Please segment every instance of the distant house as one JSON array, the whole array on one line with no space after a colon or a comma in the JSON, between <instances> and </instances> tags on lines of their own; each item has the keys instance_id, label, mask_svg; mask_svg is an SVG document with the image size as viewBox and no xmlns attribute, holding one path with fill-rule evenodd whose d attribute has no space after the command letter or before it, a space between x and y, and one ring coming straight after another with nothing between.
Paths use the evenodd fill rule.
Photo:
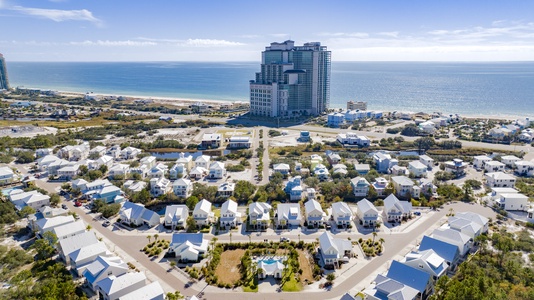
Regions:
<instances>
[{"instance_id":1,"label":"distant house","mask_svg":"<svg viewBox=\"0 0 534 300\"><path fill-rule=\"evenodd\" d=\"M357 133L351 132L347 132L345 133L339 133L336 138L336 140L340 143L345 146L352 146L367 147L370 145L370 141L366 136L360 135L355 134Z\"/></svg>"},{"instance_id":2,"label":"distant house","mask_svg":"<svg viewBox=\"0 0 534 300\"><path fill-rule=\"evenodd\" d=\"M341 158L339 154L330 150L326 152L326 156L327 160L331 165L335 165L340 163L341 162Z\"/></svg>"},{"instance_id":3,"label":"distant house","mask_svg":"<svg viewBox=\"0 0 534 300\"><path fill-rule=\"evenodd\" d=\"M416 199L420 197L420 188L414 184L414 182L409 178L405 176L395 176L391 178L391 179L396 192L397 197L404 198L410 198L410 196Z\"/></svg>"},{"instance_id":4,"label":"distant house","mask_svg":"<svg viewBox=\"0 0 534 300\"><path fill-rule=\"evenodd\" d=\"M530 161L519 161L515 162L515 171L518 175L522 176L526 176L530 177L534 176L534 162Z\"/></svg>"},{"instance_id":5,"label":"distant house","mask_svg":"<svg viewBox=\"0 0 534 300\"><path fill-rule=\"evenodd\" d=\"M206 169L208 169L210 164L211 158L210 156L204 155L200 155L202 156L198 156L195 160L195 167L200 167Z\"/></svg>"},{"instance_id":6,"label":"distant house","mask_svg":"<svg viewBox=\"0 0 534 300\"><path fill-rule=\"evenodd\" d=\"M384 199L384 208L383 213L385 217L388 222L400 222L405 219L411 216L412 204L408 201L399 201L395 195L392 194Z\"/></svg>"},{"instance_id":7,"label":"distant house","mask_svg":"<svg viewBox=\"0 0 534 300\"><path fill-rule=\"evenodd\" d=\"M150 181L151 194L155 197L158 197L166 194L171 191L172 185L171 187L170 180L169 180L165 178L152 178Z\"/></svg>"},{"instance_id":8,"label":"distant house","mask_svg":"<svg viewBox=\"0 0 534 300\"><path fill-rule=\"evenodd\" d=\"M448 220L448 224L449 228L456 230L468 236L474 240L478 235L482 234L483 226L473 221L466 219L462 218L458 218L454 216L450 216Z\"/></svg>"},{"instance_id":9,"label":"distant house","mask_svg":"<svg viewBox=\"0 0 534 300\"><path fill-rule=\"evenodd\" d=\"M174 179L181 178L185 175L187 174L187 170L184 164L182 163L178 163L174 165L173 165L169 171L169 175L170 179Z\"/></svg>"},{"instance_id":10,"label":"distant house","mask_svg":"<svg viewBox=\"0 0 534 300\"><path fill-rule=\"evenodd\" d=\"M420 162L427 167L428 170L431 170L433 168L434 164L434 159L426 155L420 155L419 158L419 162Z\"/></svg>"},{"instance_id":11,"label":"distant house","mask_svg":"<svg viewBox=\"0 0 534 300\"><path fill-rule=\"evenodd\" d=\"M375 227L378 221L378 217L379 213L375 206L369 201L366 199L364 199L357 202L357 211L358 217L360 221L360 224L366 227Z\"/></svg>"},{"instance_id":12,"label":"distant house","mask_svg":"<svg viewBox=\"0 0 534 300\"><path fill-rule=\"evenodd\" d=\"M453 161L446 161L444 164L445 168L445 172L447 172L451 173L457 177L462 176L465 174L465 170L467 169L468 165L467 163L460 159L453 159Z\"/></svg>"},{"instance_id":13,"label":"distant house","mask_svg":"<svg viewBox=\"0 0 534 300\"><path fill-rule=\"evenodd\" d=\"M50 196L42 194L35 190L27 192L23 192L22 190L13 190L9 195L10 200L15 206L19 210L26 206L32 207L35 211L42 207L50 205Z\"/></svg>"},{"instance_id":14,"label":"distant house","mask_svg":"<svg viewBox=\"0 0 534 300\"><path fill-rule=\"evenodd\" d=\"M486 185L491 188L496 187L514 187L515 185L516 179L514 176L501 172L494 172L490 173L486 173L485 176L486 181Z\"/></svg>"},{"instance_id":15,"label":"distant house","mask_svg":"<svg viewBox=\"0 0 534 300\"><path fill-rule=\"evenodd\" d=\"M196 204L193 211L193 217L197 226L203 226L211 224L213 222L214 214L212 211L212 206L211 202L207 201L208 200L203 199Z\"/></svg>"},{"instance_id":16,"label":"distant house","mask_svg":"<svg viewBox=\"0 0 534 300\"><path fill-rule=\"evenodd\" d=\"M218 161L214 161L216 162L211 163L209 169L209 178L212 179L220 179L226 176L226 169L224 163Z\"/></svg>"},{"instance_id":17,"label":"distant house","mask_svg":"<svg viewBox=\"0 0 534 300\"><path fill-rule=\"evenodd\" d=\"M195 167L190 171L189 176L192 179L201 179L206 176L207 176L209 172L208 169L207 169L203 167Z\"/></svg>"},{"instance_id":18,"label":"distant house","mask_svg":"<svg viewBox=\"0 0 534 300\"><path fill-rule=\"evenodd\" d=\"M238 227L236 226L241 223L241 214L237 209L238 207L236 202L232 200L228 199L230 200L225 201L221 207L219 222L221 227L230 228Z\"/></svg>"},{"instance_id":19,"label":"distant house","mask_svg":"<svg viewBox=\"0 0 534 300\"><path fill-rule=\"evenodd\" d=\"M147 183L143 181L126 180L123 185L123 189L127 192L134 193L139 192L145 189L147 185Z\"/></svg>"},{"instance_id":20,"label":"distant house","mask_svg":"<svg viewBox=\"0 0 534 300\"><path fill-rule=\"evenodd\" d=\"M323 164L319 163L320 164L317 164L313 170L314 175L321 181L325 181L329 179L330 175L328 169Z\"/></svg>"},{"instance_id":21,"label":"distant house","mask_svg":"<svg viewBox=\"0 0 534 300\"><path fill-rule=\"evenodd\" d=\"M143 299L150 300L165 300L165 293L163 289L158 281L155 281L151 283L133 291L121 297L120 296L120 300L138 300Z\"/></svg>"},{"instance_id":22,"label":"distant house","mask_svg":"<svg viewBox=\"0 0 534 300\"><path fill-rule=\"evenodd\" d=\"M129 224L136 226L140 226L144 224L148 225L150 227L158 225L160 223L160 219L159 215L155 212L151 210L145 208L143 204L135 203L129 201L125 201L119 212L119 215L122 223Z\"/></svg>"},{"instance_id":23,"label":"distant house","mask_svg":"<svg viewBox=\"0 0 534 300\"><path fill-rule=\"evenodd\" d=\"M356 172L361 175L366 175L370 170L370 165L368 164L355 164L354 167Z\"/></svg>"},{"instance_id":24,"label":"distant house","mask_svg":"<svg viewBox=\"0 0 534 300\"><path fill-rule=\"evenodd\" d=\"M0 185L3 185L11 183L14 181L15 175L12 169L8 167L0 167Z\"/></svg>"},{"instance_id":25,"label":"distant house","mask_svg":"<svg viewBox=\"0 0 534 300\"><path fill-rule=\"evenodd\" d=\"M175 255L176 259L180 261L198 261L201 255L204 255L208 250L209 241L203 237L203 233L174 233L172 237L168 252L171 254Z\"/></svg>"},{"instance_id":26,"label":"distant house","mask_svg":"<svg viewBox=\"0 0 534 300\"><path fill-rule=\"evenodd\" d=\"M112 178L119 176L122 176L124 179L129 174L130 166L126 164L115 164L111 166L108 171L108 176L110 176Z\"/></svg>"},{"instance_id":27,"label":"distant house","mask_svg":"<svg viewBox=\"0 0 534 300\"><path fill-rule=\"evenodd\" d=\"M358 177L351 179L351 184L354 195L354 196L359 197L365 197L368 195L369 191L370 184L369 183L364 177Z\"/></svg>"},{"instance_id":28,"label":"distant house","mask_svg":"<svg viewBox=\"0 0 534 300\"><path fill-rule=\"evenodd\" d=\"M394 164L389 170L392 176L405 176L409 175L409 173L408 168L398 165Z\"/></svg>"},{"instance_id":29,"label":"distant house","mask_svg":"<svg viewBox=\"0 0 534 300\"><path fill-rule=\"evenodd\" d=\"M506 164L505 166L505 164L498 161L493 161L487 161L484 166L484 168L486 171L487 172L504 172Z\"/></svg>"},{"instance_id":30,"label":"distant house","mask_svg":"<svg viewBox=\"0 0 534 300\"><path fill-rule=\"evenodd\" d=\"M520 193L502 193L498 199L496 199L496 203L501 209L515 211L525 211L530 208L529 203L529 197L524 195Z\"/></svg>"},{"instance_id":31,"label":"distant house","mask_svg":"<svg viewBox=\"0 0 534 300\"><path fill-rule=\"evenodd\" d=\"M126 147L119 152L119 157L124 160L129 160L137 158L137 157L142 151L143 150L132 147Z\"/></svg>"},{"instance_id":32,"label":"distant house","mask_svg":"<svg viewBox=\"0 0 534 300\"><path fill-rule=\"evenodd\" d=\"M473 167L479 170L484 169L486 163L492 161L492 159L488 156L484 155L480 155L478 156L474 156L473 159Z\"/></svg>"},{"instance_id":33,"label":"distant house","mask_svg":"<svg viewBox=\"0 0 534 300\"><path fill-rule=\"evenodd\" d=\"M301 185L301 176L296 176L294 177L289 179L284 189L285 193L290 196L289 197L290 201L300 201L302 198L303 189Z\"/></svg>"},{"instance_id":34,"label":"distant house","mask_svg":"<svg viewBox=\"0 0 534 300\"><path fill-rule=\"evenodd\" d=\"M141 160L139 162L141 166L145 166L149 169L153 168L156 165L157 161L156 157L152 156L148 156L141 158Z\"/></svg>"},{"instance_id":35,"label":"distant house","mask_svg":"<svg viewBox=\"0 0 534 300\"><path fill-rule=\"evenodd\" d=\"M332 206L331 216L336 225L340 228L345 228L351 226L352 226L353 213L347 203L343 202L333 202L331 208Z\"/></svg>"},{"instance_id":36,"label":"distant house","mask_svg":"<svg viewBox=\"0 0 534 300\"><path fill-rule=\"evenodd\" d=\"M514 166L516 162L521 161L521 159L513 155L507 155L501 157L501 162L505 164L506 166L510 168L514 167Z\"/></svg>"},{"instance_id":37,"label":"distant house","mask_svg":"<svg viewBox=\"0 0 534 300\"><path fill-rule=\"evenodd\" d=\"M321 226L323 225L326 218L326 214L323 210L319 202L313 199L309 200L304 204L305 208L307 226L316 228Z\"/></svg>"},{"instance_id":38,"label":"distant house","mask_svg":"<svg viewBox=\"0 0 534 300\"><path fill-rule=\"evenodd\" d=\"M268 203L262 202L254 202L249 205L248 211L249 213L249 225L256 229L265 229L269 226L270 222L270 212L273 208Z\"/></svg>"},{"instance_id":39,"label":"distant house","mask_svg":"<svg viewBox=\"0 0 534 300\"><path fill-rule=\"evenodd\" d=\"M186 156L182 151L179 155L179 157L176 161L176 164L183 164L186 170L188 171L192 169L195 165L193 158L191 155Z\"/></svg>"},{"instance_id":40,"label":"distant house","mask_svg":"<svg viewBox=\"0 0 534 300\"><path fill-rule=\"evenodd\" d=\"M72 165L65 166L57 170L57 173L58 177L62 179L62 180L69 181L75 177L78 176L79 170L80 165L76 164Z\"/></svg>"},{"instance_id":41,"label":"distant house","mask_svg":"<svg viewBox=\"0 0 534 300\"><path fill-rule=\"evenodd\" d=\"M424 164L419 161L413 161L408 164L408 170L413 176L417 178L424 177L426 176L426 174L428 166Z\"/></svg>"},{"instance_id":42,"label":"distant house","mask_svg":"<svg viewBox=\"0 0 534 300\"><path fill-rule=\"evenodd\" d=\"M222 135L220 134L204 134L202 138L202 140L200 146L203 149L216 149L220 147L221 145L222 139Z\"/></svg>"},{"instance_id":43,"label":"distant house","mask_svg":"<svg viewBox=\"0 0 534 300\"><path fill-rule=\"evenodd\" d=\"M224 182L218 186L217 193L217 197L226 198L228 198L232 196L235 190L235 183L231 182Z\"/></svg>"},{"instance_id":44,"label":"distant house","mask_svg":"<svg viewBox=\"0 0 534 300\"><path fill-rule=\"evenodd\" d=\"M377 177L376 179L375 177L375 182L372 183L372 185L376 192L378 197L380 197L384 196L385 192L386 189L389 183L385 178L381 177Z\"/></svg>"},{"instance_id":45,"label":"distant house","mask_svg":"<svg viewBox=\"0 0 534 300\"><path fill-rule=\"evenodd\" d=\"M234 136L229 138L228 145L227 147L230 149L247 149L251 147L250 137L246 136Z\"/></svg>"},{"instance_id":46,"label":"distant house","mask_svg":"<svg viewBox=\"0 0 534 300\"><path fill-rule=\"evenodd\" d=\"M148 177L151 178L160 178L165 177L165 176L168 172L168 168L165 164L159 163L158 163L149 170Z\"/></svg>"},{"instance_id":47,"label":"distant house","mask_svg":"<svg viewBox=\"0 0 534 300\"><path fill-rule=\"evenodd\" d=\"M283 204L278 204L275 218L276 226L280 227L293 226L300 226L302 222L302 217L299 203L281 203Z\"/></svg>"},{"instance_id":48,"label":"distant house","mask_svg":"<svg viewBox=\"0 0 534 300\"><path fill-rule=\"evenodd\" d=\"M275 164L273 167L274 172L278 172L282 174L283 175L288 175L290 172L290 167L288 164L280 163L279 164Z\"/></svg>"},{"instance_id":49,"label":"distant house","mask_svg":"<svg viewBox=\"0 0 534 300\"><path fill-rule=\"evenodd\" d=\"M165 209L164 222L164 226L173 229L184 229L187 225L187 219L189 216L189 208L185 205L168 205Z\"/></svg>"},{"instance_id":50,"label":"distant house","mask_svg":"<svg viewBox=\"0 0 534 300\"><path fill-rule=\"evenodd\" d=\"M376 164L376 168L378 172L383 173L387 173L389 169L393 166L392 162L392 158L391 155L387 154L379 153L377 153L373 155L373 159Z\"/></svg>"},{"instance_id":51,"label":"distant house","mask_svg":"<svg viewBox=\"0 0 534 300\"><path fill-rule=\"evenodd\" d=\"M325 232L319 236L319 247L321 255L322 260L325 266L331 266L338 267L341 260L345 257L351 258L352 254L352 244L350 240L335 238L334 239L329 232Z\"/></svg>"},{"instance_id":52,"label":"distant house","mask_svg":"<svg viewBox=\"0 0 534 300\"><path fill-rule=\"evenodd\" d=\"M173 184L173 193L177 196L181 198L186 198L190 196L192 192L193 188L193 184L192 183L189 179L181 178L176 180L175 180Z\"/></svg>"}]
</instances>

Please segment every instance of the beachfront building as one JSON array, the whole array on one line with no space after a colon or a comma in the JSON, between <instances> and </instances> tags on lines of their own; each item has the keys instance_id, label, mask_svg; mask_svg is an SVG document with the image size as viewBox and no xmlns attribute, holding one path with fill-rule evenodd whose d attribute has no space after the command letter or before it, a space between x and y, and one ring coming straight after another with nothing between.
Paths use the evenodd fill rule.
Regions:
<instances>
[{"instance_id":1,"label":"beachfront building","mask_svg":"<svg viewBox=\"0 0 534 300\"><path fill-rule=\"evenodd\" d=\"M302 46L295 46L294 41L288 40L281 43L272 42L262 53L261 71L256 73L255 79L250 81L250 115L256 116L289 118L299 116L318 115L326 111L329 105L330 93L331 52L324 46L317 42L306 43Z\"/></svg>"},{"instance_id":2,"label":"beachfront building","mask_svg":"<svg viewBox=\"0 0 534 300\"><path fill-rule=\"evenodd\" d=\"M367 102L361 101L355 101L351 100L347 102L347 110L357 110L366 111L367 109Z\"/></svg>"},{"instance_id":3,"label":"beachfront building","mask_svg":"<svg viewBox=\"0 0 534 300\"><path fill-rule=\"evenodd\" d=\"M213 133L211 134L205 134L203 135L200 147L203 149L216 149L220 147L221 146L222 138L222 134Z\"/></svg>"}]
</instances>

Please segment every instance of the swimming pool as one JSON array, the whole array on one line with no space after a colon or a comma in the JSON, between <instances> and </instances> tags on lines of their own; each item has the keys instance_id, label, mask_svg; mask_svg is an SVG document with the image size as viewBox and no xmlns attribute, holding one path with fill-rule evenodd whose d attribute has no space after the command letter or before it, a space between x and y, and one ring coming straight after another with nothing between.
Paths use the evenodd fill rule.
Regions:
<instances>
[{"instance_id":1,"label":"swimming pool","mask_svg":"<svg viewBox=\"0 0 534 300\"><path fill-rule=\"evenodd\" d=\"M2 194L5 196L9 196L9 193L14 190L22 189L22 187L20 186L16 186L18 187L14 187L3 189L2 190Z\"/></svg>"}]
</instances>

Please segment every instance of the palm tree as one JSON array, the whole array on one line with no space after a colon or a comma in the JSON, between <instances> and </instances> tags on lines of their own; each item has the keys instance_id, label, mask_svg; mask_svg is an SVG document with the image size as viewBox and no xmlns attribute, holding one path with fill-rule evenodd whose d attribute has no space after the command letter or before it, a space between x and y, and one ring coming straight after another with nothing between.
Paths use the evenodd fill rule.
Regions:
<instances>
[{"instance_id":1,"label":"palm tree","mask_svg":"<svg viewBox=\"0 0 534 300\"><path fill-rule=\"evenodd\" d=\"M149 240L149 244L151 241L152 236L151 235L147 235L147 237L145 237Z\"/></svg>"},{"instance_id":2,"label":"palm tree","mask_svg":"<svg viewBox=\"0 0 534 300\"><path fill-rule=\"evenodd\" d=\"M157 240L159 236L160 235L156 234L154 236L156 242Z\"/></svg>"},{"instance_id":3,"label":"palm tree","mask_svg":"<svg viewBox=\"0 0 534 300\"><path fill-rule=\"evenodd\" d=\"M376 236L377 236L377 233L375 232L372 233L373 237L373 244L374 244Z\"/></svg>"},{"instance_id":4,"label":"palm tree","mask_svg":"<svg viewBox=\"0 0 534 300\"><path fill-rule=\"evenodd\" d=\"M231 244L232 242L232 233L229 234L230 242Z\"/></svg>"},{"instance_id":5,"label":"palm tree","mask_svg":"<svg viewBox=\"0 0 534 300\"><path fill-rule=\"evenodd\" d=\"M385 242L384 238L380 238L379 241L379 242L381 246L384 242L385 244Z\"/></svg>"}]
</instances>

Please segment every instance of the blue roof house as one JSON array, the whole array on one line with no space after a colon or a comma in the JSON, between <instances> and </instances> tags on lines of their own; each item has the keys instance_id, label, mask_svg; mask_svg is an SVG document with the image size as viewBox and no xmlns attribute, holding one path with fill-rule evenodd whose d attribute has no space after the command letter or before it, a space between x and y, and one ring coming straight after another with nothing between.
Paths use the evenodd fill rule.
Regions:
<instances>
[{"instance_id":1,"label":"blue roof house","mask_svg":"<svg viewBox=\"0 0 534 300\"><path fill-rule=\"evenodd\" d=\"M386 276L387 277L401 283L411 287L418 291L422 295L422 299L426 299L428 295L432 293L433 287L432 279L431 275L421 270L413 268L397 261L393 261Z\"/></svg>"},{"instance_id":2,"label":"blue roof house","mask_svg":"<svg viewBox=\"0 0 534 300\"><path fill-rule=\"evenodd\" d=\"M428 236L424 236L419 247L419 251L422 251L430 249L434 250L435 253L441 257L450 264L451 268L457 263L460 257L459 247L458 246L441 241Z\"/></svg>"}]
</instances>

